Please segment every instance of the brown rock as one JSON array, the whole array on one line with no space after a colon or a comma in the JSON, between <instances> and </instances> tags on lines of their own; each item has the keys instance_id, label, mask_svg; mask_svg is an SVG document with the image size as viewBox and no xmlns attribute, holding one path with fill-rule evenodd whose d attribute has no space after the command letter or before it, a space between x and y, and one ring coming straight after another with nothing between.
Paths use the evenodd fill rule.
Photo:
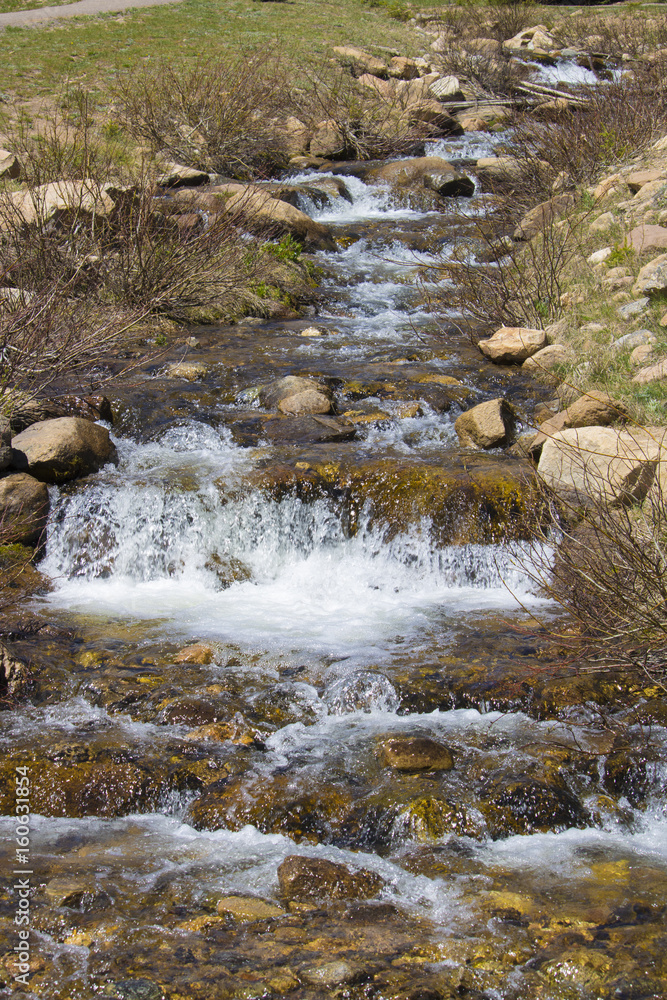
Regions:
<instances>
[{"instance_id":1,"label":"brown rock","mask_svg":"<svg viewBox=\"0 0 667 1000\"><path fill-rule=\"evenodd\" d=\"M389 64L388 72L390 77L403 80L411 80L420 77L419 68L413 60L406 57L397 56L399 57L392 57Z\"/></svg>"},{"instance_id":2,"label":"brown rock","mask_svg":"<svg viewBox=\"0 0 667 1000\"><path fill-rule=\"evenodd\" d=\"M635 228L628 234L627 241L627 245L638 253L649 252L655 250L667 250L667 228L656 225L640 225Z\"/></svg>"},{"instance_id":3,"label":"brown rock","mask_svg":"<svg viewBox=\"0 0 667 1000\"><path fill-rule=\"evenodd\" d=\"M335 250L336 245L330 230L287 202L268 196L263 193L250 189L231 195L219 208L228 214L241 214L246 217L247 224L256 223L260 229L265 230L267 226L274 230L276 234L291 235L308 249Z\"/></svg>"},{"instance_id":4,"label":"brown rock","mask_svg":"<svg viewBox=\"0 0 667 1000\"><path fill-rule=\"evenodd\" d=\"M667 254L661 254L642 267L632 288L633 296L660 296L667 293Z\"/></svg>"},{"instance_id":5,"label":"brown rock","mask_svg":"<svg viewBox=\"0 0 667 1000\"><path fill-rule=\"evenodd\" d=\"M17 180L20 177L22 168L18 157L13 153L5 149L0 149L0 177Z\"/></svg>"},{"instance_id":6,"label":"brown rock","mask_svg":"<svg viewBox=\"0 0 667 1000\"><path fill-rule=\"evenodd\" d=\"M486 157L478 159L475 170L480 178L492 182L504 183L520 180L524 172L524 167L521 161L516 158L508 156Z\"/></svg>"},{"instance_id":7,"label":"brown rock","mask_svg":"<svg viewBox=\"0 0 667 1000\"><path fill-rule=\"evenodd\" d=\"M416 102L410 106L410 124L425 124L432 127L432 135L436 129L439 133L448 135L455 134L460 134L463 130L459 121L444 110L442 104L436 100L426 100ZM470 184L474 192L474 185L471 180Z\"/></svg>"},{"instance_id":8,"label":"brown rock","mask_svg":"<svg viewBox=\"0 0 667 1000\"><path fill-rule=\"evenodd\" d=\"M116 190L112 185L100 183L90 178L85 180L61 180L9 195L9 202L17 220L29 225L38 222L44 223L64 214L80 217L95 215L100 220L107 218L115 210L115 200L112 194Z\"/></svg>"},{"instance_id":9,"label":"brown rock","mask_svg":"<svg viewBox=\"0 0 667 1000\"><path fill-rule=\"evenodd\" d=\"M601 391L593 390L578 398L568 407L542 423L539 431L531 443L530 452L533 456L537 455L547 439L560 431L570 428L579 428L597 426L607 426L619 420L626 420L627 412L624 406L615 400L607 393Z\"/></svg>"},{"instance_id":10,"label":"brown rock","mask_svg":"<svg viewBox=\"0 0 667 1000\"><path fill-rule=\"evenodd\" d=\"M520 364L548 345L545 331L526 328L520 328L502 327L489 338L480 340L478 346L481 352L494 363L501 364Z\"/></svg>"},{"instance_id":11,"label":"brown rock","mask_svg":"<svg viewBox=\"0 0 667 1000\"><path fill-rule=\"evenodd\" d=\"M525 215L512 235L515 240L529 240L545 229L556 219L563 215L573 207L575 202L574 194L565 193L556 196L536 206Z\"/></svg>"},{"instance_id":12,"label":"brown rock","mask_svg":"<svg viewBox=\"0 0 667 1000\"><path fill-rule=\"evenodd\" d=\"M229 915L239 922L244 923L274 918L285 915L285 910L277 904L253 897L235 896L228 896L220 899L217 904L217 913L222 916Z\"/></svg>"},{"instance_id":13,"label":"brown rock","mask_svg":"<svg viewBox=\"0 0 667 1000\"><path fill-rule=\"evenodd\" d=\"M365 179L372 184L384 183L399 188L412 188L426 187L443 195L454 195L462 185L472 193L475 189L472 181L457 172L448 161L439 157L418 157L413 159L391 162L370 171Z\"/></svg>"},{"instance_id":14,"label":"brown rock","mask_svg":"<svg viewBox=\"0 0 667 1000\"><path fill-rule=\"evenodd\" d=\"M633 377L632 382L639 384L647 384L667 378L667 359L642 369Z\"/></svg>"},{"instance_id":15,"label":"brown rock","mask_svg":"<svg viewBox=\"0 0 667 1000\"><path fill-rule=\"evenodd\" d=\"M105 464L118 462L117 452L106 429L85 419L77 417L62 417L35 423L19 434L12 441L13 448L26 456L31 475L43 482L60 483L98 471Z\"/></svg>"},{"instance_id":16,"label":"brown rock","mask_svg":"<svg viewBox=\"0 0 667 1000\"><path fill-rule=\"evenodd\" d=\"M503 446L509 444L515 425L515 415L512 406L505 399L499 398L478 405L459 416L455 423L455 430L462 446L486 449Z\"/></svg>"},{"instance_id":17,"label":"brown rock","mask_svg":"<svg viewBox=\"0 0 667 1000\"><path fill-rule=\"evenodd\" d=\"M304 901L322 899L362 899L374 897L382 888L383 880L374 873L364 869L353 871L344 865L319 858L311 858L298 855L290 855L278 867L278 872L281 894L286 900Z\"/></svg>"},{"instance_id":18,"label":"brown rock","mask_svg":"<svg viewBox=\"0 0 667 1000\"><path fill-rule=\"evenodd\" d=\"M454 765L452 754L448 747L432 739L423 737L403 737L387 740L382 747L386 764L395 770L402 771L433 770L451 770Z\"/></svg>"},{"instance_id":19,"label":"brown rock","mask_svg":"<svg viewBox=\"0 0 667 1000\"><path fill-rule=\"evenodd\" d=\"M279 402L277 407L279 412L290 415L329 414L332 410L332 402L328 395L314 388L310 388L300 392L298 392Z\"/></svg>"},{"instance_id":20,"label":"brown rock","mask_svg":"<svg viewBox=\"0 0 667 1000\"><path fill-rule=\"evenodd\" d=\"M49 495L46 485L27 473L17 473L0 479L0 530L3 544L20 543L33 546L39 542L46 528L49 510Z\"/></svg>"},{"instance_id":21,"label":"brown rock","mask_svg":"<svg viewBox=\"0 0 667 1000\"><path fill-rule=\"evenodd\" d=\"M213 661L214 651L210 645L203 643L196 643L183 648L179 651L174 658L174 663L181 664L208 665Z\"/></svg>"},{"instance_id":22,"label":"brown rock","mask_svg":"<svg viewBox=\"0 0 667 1000\"><path fill-rule=\"evenodd\" d=\"M342 133L334 121L324 121L318 124L310 141L309 148L310 155L314 157L335 158L345 154L345 141Z\"/></svg>"},{"instance_id":23,"label":"brown rock","mask_svg":"<svg viewBox=\"0 0 667 1000\"><path fill-rule=\"evenodd\" d=\"M278 409L285 413L296 412L291 410L282 408L294 397L304 397L307 392L314 395L308 399L318 402L313 397L318 396L325 398L328 404L328 408L309 412L327 413L331 411L332 392L327 385L311 378L296 376L286 376L261 387L259 393L259 402L268 409Z\"/></svg>"}]
</instances>

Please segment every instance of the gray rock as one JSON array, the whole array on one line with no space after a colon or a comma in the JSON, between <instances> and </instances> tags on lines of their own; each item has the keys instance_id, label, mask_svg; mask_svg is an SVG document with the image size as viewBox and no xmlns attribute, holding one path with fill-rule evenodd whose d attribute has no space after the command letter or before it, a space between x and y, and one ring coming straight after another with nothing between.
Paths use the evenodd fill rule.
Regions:
<instances>
[{"instance_id":1,"label":"gray rock","mask_svg":"<svg viewBox=\"0 0 667 1000\"><path fill-rule=\"evenodd\" d=\"M640 315L646 310L649 304L649 297L643 297L628 303L620 307L618 311L620 316L624 319L628 320Z\"/></svg>"},{"instance_id":2,"label":"gray rock","mask_svg":"<svg viewBox=\"0 0 667 1000\"><path fill-rule=\"evenodd\" d=\"M613 351L632 349L644 345L654 344L657 341L655 335L649 329L642 329L624 335L612 342L610 346Z\"/></svg>"}]
</instances>

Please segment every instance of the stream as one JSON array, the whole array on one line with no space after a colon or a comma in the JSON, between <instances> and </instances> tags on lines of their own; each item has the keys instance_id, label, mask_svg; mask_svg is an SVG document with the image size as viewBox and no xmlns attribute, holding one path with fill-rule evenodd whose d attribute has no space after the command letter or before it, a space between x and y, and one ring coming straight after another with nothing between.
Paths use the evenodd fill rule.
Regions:
<instances>
[{"instance_id":1,"label":"stream","mask_svg":"<svg viewBox=\"0 0 667 1000\"><path fill-rule=\"evenodd\" d=\"M523 460L505 452L461 452L453 424L460 411L502 394L517 404L530 427L533 406L550 395L517 369L493 367L472 346L456 302L437 317L424 304L435 262L464 240L485 196L445 201L437 212L414 208L385 190L343 175L347 195L316 203L305 192L299 208L332 228L341 250L314 255L323 275L319 313L307 320L199 328L187 358L207 365L198 382L170 379L162 361L142 367L120 397L113 429L120 465L54 490L43 571L53 586L33 603L33 613L53 624L36 639L18 637L15 648L40 667L32 703L1 714L3 770L9 788L16 766L28 766L31 788L31 937L29 985L12 983L15 901L7 882L2 899L3 997L86 1000L97 995L148 1000L346 997L372 1000L660 998L667 988L667 819L664 787L666 730L632 706L614 705L622 733L601 722L594 679L583 683L545 632L559 617L533 580L550 563L551 547L525 540L539 513L522 476ZM373 890L354 897L286 898L277 868L293 855L338 863L376 876ZM333 388L337 418L275 420L258 403L257 386L287 374L312 375ZM488 134L432 143L429 153L464 162L493 152ZM1 818L4 871L15 869L12 819ZM410 768L399 761L416 740L433 762ZM330 176L309 171L289 180L305 187Z\"/></svg>"}]
</instances>

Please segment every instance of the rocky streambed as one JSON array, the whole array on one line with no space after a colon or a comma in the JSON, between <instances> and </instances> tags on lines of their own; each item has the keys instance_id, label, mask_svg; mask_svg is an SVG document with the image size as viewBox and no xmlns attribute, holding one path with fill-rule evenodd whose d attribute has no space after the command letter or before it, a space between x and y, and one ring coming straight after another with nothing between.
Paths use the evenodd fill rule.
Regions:
<instances>
[{"instance_id":1,"label":"rocky streambed","mask_svg":"<svg viewBox=\"0 0 667 1000\"><path fill-rule=\"evenodd\" d=\"M8 611L11 699L2 716L2 814L13 814L16 768L26 768L30 786L31 942L28 980L17 984L15 899L7 879L2 894L3 992L43 998L320 998L658 998L666 989L664 719L649 680L572 664L558 647L557 610L541 596L533 576L550 561L549 541L533 541L545 514L530 462L502 449L462 450L453 426L462 411L500 396L515 404L519 431L547 392L517 368L490 364L472 345L453 290L451 313L435 318L423 304L435 261L466 237L466 219L479 210L479 190L418 208L385 187L313 171L290 179L295 188L332 181L319 203L296 191L297 207L330 232L336 246L313 255L323 274L317 312L311 317L195 329L191 343L120 380L111 431L118 463L52 489L48 536L40 570L46 580L27 606ZM491 153L487 135L435 143L429 153L459 162ZM3 869L15 869L14 820L3 818Z\"/></svg>"}]
</instances>

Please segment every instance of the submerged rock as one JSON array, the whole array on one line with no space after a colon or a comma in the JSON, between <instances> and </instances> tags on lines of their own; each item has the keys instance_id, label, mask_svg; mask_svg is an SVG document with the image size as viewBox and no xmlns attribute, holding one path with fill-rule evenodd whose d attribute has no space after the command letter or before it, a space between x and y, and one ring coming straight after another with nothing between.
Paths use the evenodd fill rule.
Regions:
<instances>
[{"instance_id":1,"label":"submerged rock","mask_svg":"<svg viewBox=\"0 0 667 1000\"><path fill-rule=\"evenodd\" d=\"M452 754L448 747L432 739L423 737L404 737L391 739L383 743L382 748L386 764L395 770L402 771L429 770L451 770L454 765Z\"/></svg>"},{"instance_id":2,"label":"submerged rock","mask_svg":"<svg viewBox=\"0 0 667 1000\"><path fill-rule=\"evenodd\" d=\"M281 894L286 900L305 901L324 899L364 899L376 896L384 884L382 878L376 874L365 869L352 870L345 865L318 858L290 855L278 867L278 872Z\"/></svg>"}]
</instances>

